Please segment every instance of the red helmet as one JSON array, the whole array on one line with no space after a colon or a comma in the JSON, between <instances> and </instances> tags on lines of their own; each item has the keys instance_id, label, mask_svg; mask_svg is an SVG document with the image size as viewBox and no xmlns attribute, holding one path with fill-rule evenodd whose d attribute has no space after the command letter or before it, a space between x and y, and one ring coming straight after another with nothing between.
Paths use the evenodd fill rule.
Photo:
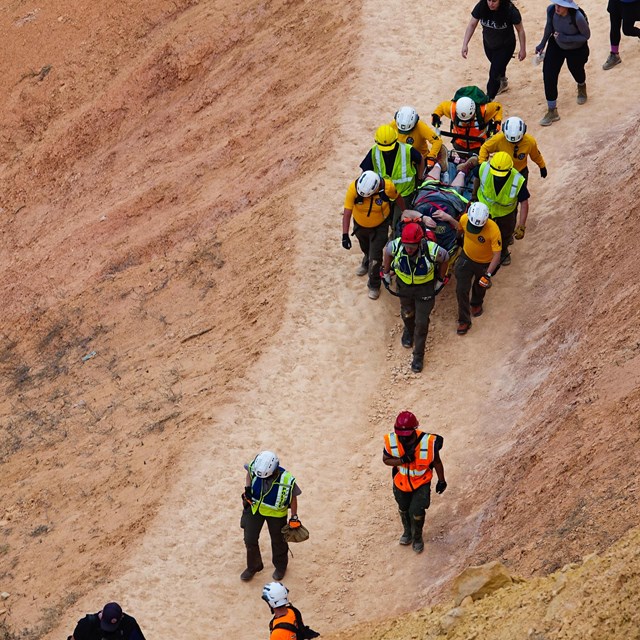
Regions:
<instances>
[{"instance_id":1,"label":"red helmet","mask_svg":"<svg viewBox=\"0 0 640 640\"><path fill-rule=\"evenodd\" d=\"M397 435L406 436L411 434L419 425L418 419L416 417L412 412L404 411L399 413L396 419L394 427L395 432Z\"/></svg>"},{"instance_id":2,"label":"red helmet","mask_svg":"<svg viewBox=\"0 0 640 640\"><path fill-rule=\"evenodd\" d=\"M403 229L402 228L401 241L402 243L413 244L417 244L423 239L424 235L422 229L419 224L413 222L405 225Z\"/></svg>"}]
</instances>

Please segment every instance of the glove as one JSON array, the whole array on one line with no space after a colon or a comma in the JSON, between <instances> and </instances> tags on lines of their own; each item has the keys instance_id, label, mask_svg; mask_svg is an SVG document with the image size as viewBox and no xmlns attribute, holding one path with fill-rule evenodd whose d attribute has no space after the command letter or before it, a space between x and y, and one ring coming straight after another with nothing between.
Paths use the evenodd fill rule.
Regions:
<instances>
[{"instance_id":1,"label":"glove","mask_svg":"<svg viewBox=\"0 0 640 640\"><path fill-rule=\"evenodd\" d=\"M380 270L380 276L383 281L388 285L392 284L391 283L391 272L386 273L382 270Z\"/></svg>"},{"instance_id":2,"label":"glove","mask_svg":"<svg viewBox=\"0 0 640 640\"><path fill-rule=\"evenodd\" d=\"M491 288L492 284L491 277L489 274L485 274L479 279L478 284L482 287L486 289L487 289Z\"/></svg>"},{"instance_id":3,"label":"glove","mask_svg":"<svg viewBox=\"0 0 640 640\"><path fill-rule=\"evenodd\" d=\"M543 179L547 177L548 173L547 169L546 167L542 167L541 169L540 167L540 175Z\"/></svg>"},{"instance_id":4,"label":"glove","mask_svg":"<svg viewBox=\"0 0 640 640\"><path fill-rule=\"evenodd\" d=\"M288 524L291 529L299 528L301 525L301 521L300 523L299 518L297 515L293 515L290 519Z\"/></svg>"},{"instance_id":5,"label":"glove","mask_svg":"<svg viewBox=\"0 0 640 640\"><path fill-rule=\"evenodd\" d=\"M439 279L436 281L435 288L435 292L436 294L440 292L443 287L447 284L450 278L446 275L444 279Z\"/></svg>"},{"instance_id":6,"label":"glove","mask_svg":"<svg viewBox=\"0 0 640 640\"><path fill-rule=\"evenodd\" d=\"M307 639L310 640L316 638L320 636L320 634L309 627L305 625L302 630L302 635L305 640Z\"/></svg>"},{"instance_id":7,"label":"glove","mask_svg":"<svg viewBox=\"0 0 640 640\"><path fill-rule=\"evenodd\" d=\"M432 125L437 128L439 128L441 125L441 118L436 114L432 114Z\"/></svg>"},{"instance_id":8,"label":"glove","mask_svg":"<svg viewBox=\"0 0 640 640\"><path fill-rule=\"evenodd\" d=\"M246 487L241 497L242 499L243 508L246 509L250 508L252 504L251 493L251 487Z\"/></svg>"},{"instance_id":9,"label":"glove","mask_svg":"<svg viewBox=\"0 0 640 640\"><path fill-rule=\"evenodd\" d=\"M404 455L400 457L400 460L405 464L409 464L415 460L415 454L411 454L405 453Z\"/></svg>"},{"instance_id":10,"label":"glove","mask_svg":"<svg viewBox=\"0 0 640 640\"><path fill-rule=\"evenodd\" d=\"M350 250L352 246L351 240L350 239L348 233L343 233L342 236L342 247L345 249Z\"/></svg>"},{"instance_id":11,"label":"glove","mask_svg":"<svg viewBox=\"0 0 640 640\"><path fill-rule=\"evenodd\" d=\"M520 240L524 238L526 229L524 225L518 225L515 230L514 235L514 236L516 240Z\"/></svg>"},{"instance_id":12,"label":"glove","mask_svg":"<svg viewBox=\"0 0 640 640\"><path fill-rule=\"evenodd\" d=\"M500 123L492 120L493 121L490 121L487 127L487 135L490 137L496 134L500 129Z\"/></svg>"},{"instance_id":13,"label":"glove","mask_svg":"<svg viewBox=\"0 0 640 640\"><path fill-rule=\"evenodd\" d=\"M437 494L441 494L446 490L447 486L447 482L443 480L438 480L435 490Z\"/></svg>"}]
</instances>

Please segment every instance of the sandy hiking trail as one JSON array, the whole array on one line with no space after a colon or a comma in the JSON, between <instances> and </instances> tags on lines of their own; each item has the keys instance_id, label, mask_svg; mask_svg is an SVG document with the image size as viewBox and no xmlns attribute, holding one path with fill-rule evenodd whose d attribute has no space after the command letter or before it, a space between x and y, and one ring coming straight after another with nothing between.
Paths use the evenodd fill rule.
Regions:
<instances>
[{"instance_id":1,"label":"sandy hiking trail","mask_svg":"<svg viewBox=\"0 0 640 640\"><path fill-rule=\"evenodd\" d=\"M148 637L172 638L177 618L183 638L265 638L269 612L260 599L261 586L272 579L267 530L260 537L266 569L247 584L239 581L245 558L239 522L244 463L263 448L273 449L301 484L299 515L311 532L311 540L293 548L286 583L310 626L326 632L412 608L427 601L472 550L482 508L490 497L474 491L476 474L488 473L492 460L512 444L510 428L524 408L523 398L538 380L534 369L528 378L514 380L510 367L518 361L523 319L537 309L527 289L533 277L527 266L558 258L550 229L559 214L553 194L587 159L576 156L576 136L585 139L602 128L592 113L606 98L611 120L622 111L609 92L611 78L597 71L606 53L607 25L592 20L592 56L588 68L589 104L579 110L566 69L562 72L559 109L563 119L546 131L536 125L545 108L540 72L527 60L509 65L510 91L501 98L507 115L522 115L535 135L550 168L545 184L531 168L531 214L526 240L514 247L513 265L502 270L487 298L486 311L465 339L456 337L454 283L436 301L422 376L409 373L410 354L400 347L399 304L384 292L376 303L366 297L366 282L353 274L359 260L357 245L348 253L340 248L340 219L344 194L372 140L376 126L390 120L400 104L413 104L425 120L434 106L464 84L485 85L487 68L479 30L471 43L469 61L463 62L458 52L472 3L454 4L442 0L420 6L394 0L364 0L362 25L353 25L353 54L359 68L340 106L340 127L326 134L339 141L323 172L307 176L295 200L289 201L296 255L282 327L246 376L236 381L233 401L213 414L176 467L174 484L164 504L117 578L81 599L60 623L69 628L82 610L91 611L104 599L116 598L142 622ZM396 544L400 530L388 469L381 464L382 438L398 410L414 410L424 427L445 437L443 456L449 488L443 496L433 496L425 527L427 546L421 557ZM521 2L530 56L542 32L543 15L539 3ZM428 34L429 45L421 46L405 34L407 23L415 34ZM624 72L635 84L630 72L632 54L626 55ZM591 16L597 3L584 2Z\"/></svg>"}]
</instances>

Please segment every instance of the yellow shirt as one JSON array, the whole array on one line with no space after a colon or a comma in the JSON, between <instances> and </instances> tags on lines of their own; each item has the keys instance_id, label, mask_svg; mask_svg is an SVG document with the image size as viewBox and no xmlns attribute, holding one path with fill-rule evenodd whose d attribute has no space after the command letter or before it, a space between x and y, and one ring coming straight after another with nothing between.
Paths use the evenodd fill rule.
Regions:
<instances>
[{"instance_id":1,"label":"yellow shirt","mask_svg":"<svg viewBox=\"0 0 640 640\"><path fill-rule=\"evenodd\" d=\"M491 219L487 220L482 230L479 234L467 233L466 228L468 220L468 216L466 213L461 216L459 223L464 235L463 251L473 261L479 263L490 263L493 258L493 253L497 251L501 251L502 246L501 235L498 225Z\"/></svg>"},{"instance_id":2,"label":"yellow shirt","mask_svg":"<svg viewBox=\"0 0 640 640\"><path fill-rule=\"evenodd\" d=\"M384 191L369 197L363 198L358 195L356 190L355 181L350 183L344 202L344 209L351 210L353 218L358 225L369 228L377 227L384 222L391 212L391 204L388 200L394 200L398 198L398 193L391 180L385 180L384 185ZM387 199L381 197L386 194Z\"/></svg>"},{"instance_id":3,"label":"yellow shirt","mask_svg":"<svg viewBox=\"0 0 640 640\"><path fill-rule=\"evenodd\" d=\"M514 143L510 142L505 138L504 133L500 132L482 144L479 154L479 164L488 160L490 155L500 151L504 151L513 157L514 168L520 172L527 166L527 157L530 156L532 160L541 168L546 167L545 162L543 157L537 146L537 142L533 136L525 133L521 141Z\"/></svg>"},{"instance_id":4,"label":"yellow shirt","mask_svg":"<svg viewBox=\"0 0 640 640\"><path fill-rule=\"evenodd\" d=\"M398 140L411 145L420 152L424 158L428 157L436 161L442 145L442 140L429 125L419 119L413 130L407 133L401 133L398 129L394 119L389 125L398 133Z\"/></svg>"},{"instance_id":5,"label":"yellow shirt","mask_svg":"<svg viewBox=\"0 0 640 640\"><path fill-rule=\"evenodd\" d=\"M485 105L481 105L484 107L484 119L485 123L493 120L500 123L502 119L502 108L500 103L496 102L490 102ZM452 108L455 103L452 101L444 101L435 109L433 113L441 117L451 118Z\"/></svg>"}]
</instances>

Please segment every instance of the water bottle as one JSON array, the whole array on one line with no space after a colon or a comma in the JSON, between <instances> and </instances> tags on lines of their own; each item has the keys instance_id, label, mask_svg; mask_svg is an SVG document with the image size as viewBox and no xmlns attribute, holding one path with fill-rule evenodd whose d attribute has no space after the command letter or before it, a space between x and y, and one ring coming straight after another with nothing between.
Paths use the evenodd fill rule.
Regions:
<instances>
[{"instance_id":1,"label":"water bottle","mask_svg":"<svg viewBox=\"0 0 640 640\"><path fill-rule=\"evenodd\" d=\"M532 60L534 66L538 66L544 60L545 54L545 50L542 50L534 56Z\"/></svg>"}]
</instances>

